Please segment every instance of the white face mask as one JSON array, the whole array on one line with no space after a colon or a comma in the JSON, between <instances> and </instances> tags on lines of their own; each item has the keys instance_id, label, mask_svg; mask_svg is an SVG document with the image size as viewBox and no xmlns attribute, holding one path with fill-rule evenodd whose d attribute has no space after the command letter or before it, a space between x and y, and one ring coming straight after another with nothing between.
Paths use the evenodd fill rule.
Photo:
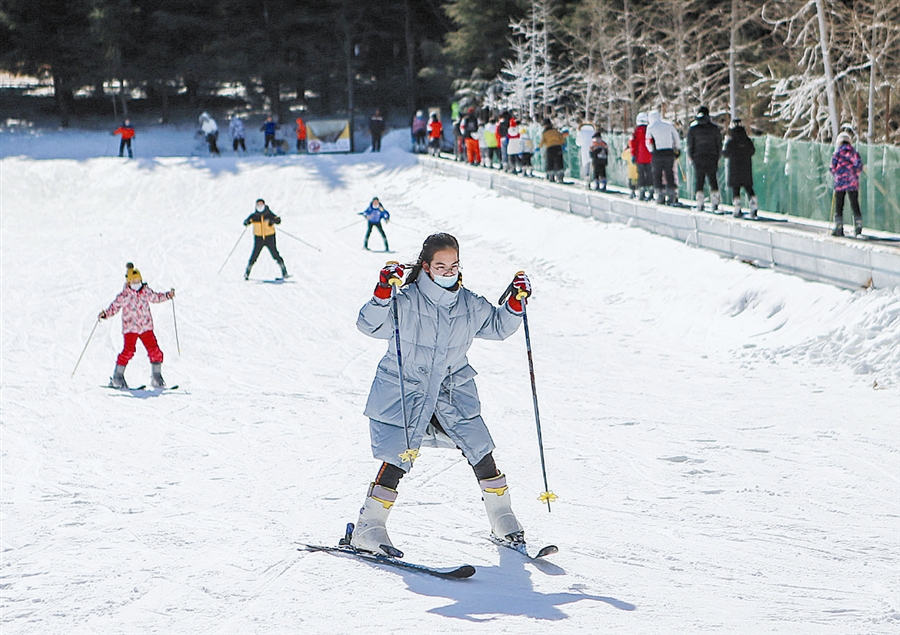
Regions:
<instances>
[{"instance_id":1,"label":"white face mask","mask_svg":"<svg viewBox=\"0 0 900 635\"><path fill-rule=\"evenodd\" d=\"M139 291L142 288L143 284L142 282L134 282L129 285L131 289L135 291Z\"/></svg>"},{"instance_id":2,"label":"white face mask","mask_svg":"<svg viewBox=\"0 0 900 635\"><path fill-rule=\"evenodd\" d=\"M449 276L435 276L432 278L434 282L443 288L448 289L454 286L457 282L459 278L459 273Z\"/></svg>"},{"instance_id":3,"label":"white face mask","mask_svg":"<svg viewBox=\"0 0 900 635\"><path fill-rule=\"evenodd\" d=\"M257 205L256 208L257 212L263 212L265 208L265 206L263 205Z\"/></svg>"}]
</instances>

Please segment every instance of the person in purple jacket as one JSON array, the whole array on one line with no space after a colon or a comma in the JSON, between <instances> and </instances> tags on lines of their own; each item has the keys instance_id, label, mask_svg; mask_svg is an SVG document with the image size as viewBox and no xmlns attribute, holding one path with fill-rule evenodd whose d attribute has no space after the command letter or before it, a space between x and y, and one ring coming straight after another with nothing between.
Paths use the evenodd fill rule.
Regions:
<instances>
[{"instance_id":1,"label":"person in purple jacket","mask_svg":"<svg viewBox=\"0 0 900 635\"><path fill-rule=\"evenodd\" d=\"M863 165L860 155L852 146L850 134L843 132L836 137L838 146L832 158L830 171L834 176L834 219L835 223L832 236L843 236L843 210L845 197L849 196L854 220L855 235L859 236L862 232L862 217L859 202L859 176L863 170Z\"/></svg>"}]
</instances>

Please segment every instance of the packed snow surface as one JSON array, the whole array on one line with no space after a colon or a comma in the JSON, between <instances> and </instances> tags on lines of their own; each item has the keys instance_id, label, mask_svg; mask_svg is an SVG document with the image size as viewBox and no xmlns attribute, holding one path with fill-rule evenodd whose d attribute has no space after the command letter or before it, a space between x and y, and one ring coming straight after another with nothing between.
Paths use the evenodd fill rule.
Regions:
<instances>
[{"instance_id":1,"label":"packed snow surface","mask_svg":"<svg viewBox=\"0 0 900 635\"><path fill-rule=\"evenodd\" d=\"M896 634L900 625L900 289L851 292L746 265L639 230L544 210L420 168L396 135L379 155L219 158L150 156L147 148L177 147L187 156L196 150L191 131L139 130L134 161L92 155L117 149L116 140L97 132L0 135L0 204L2 208L2 444L0 626L4 635L58 633L517 633L675 633ZM409 560L443 566L471 563L478 573L466 581L447 581L325 554L297 551L301 543L334 544L355 516L379 464L371 456L363 402L385 343L358 333L354 323L386 259L413 260L425 236L439 230L458 236L466 286L495 302L518 269L528 272L535 288L529 315L549 488L560 497L550 510L538 500L543 485L523 331L503 342L477 341L470 352L499 467L508 475L514 507L532 545L558 544L560 553L539 564L492 544L476 480L458 452L426 448L401 486L388 529ZM180 390L149 396L104 389L121 345L120 317L99 323L73 378L72 369L102 310L120 290L126 262L133 261L154 290L177 289L176 301L152 306L166 379ZM264 251L248 283L241 278L252 240L241 224L260 196L283 218L277 242L293 278L276 284L277 266ZM365 221L358 214L376 194L393 216L386 228L395 255L362 250ZM149 383L149 363L141 345L125 376L133 384Z\"/></svg>"}]
</instances>

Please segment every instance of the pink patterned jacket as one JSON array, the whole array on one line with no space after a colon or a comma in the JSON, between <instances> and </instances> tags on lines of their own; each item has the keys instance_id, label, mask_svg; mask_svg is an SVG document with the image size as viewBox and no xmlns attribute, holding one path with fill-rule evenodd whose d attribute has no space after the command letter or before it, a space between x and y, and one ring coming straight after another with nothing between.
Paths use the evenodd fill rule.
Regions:
<instances>
[{"instance_id":1,"label":"pink patterned jacket","mask_svg":"<svg viewBox=\"0 0 900 635\"><path fill-rule=\"evenodd\" d=\"M155 292L145 283L139 291L135 291L126 285L105 311L107 317L111 317L121 310L123 315L122 320L122 327L123 333L141 333L153 330L153 324L149 303L160 303L170 299L170 292Z\"/></svg>"}]
</instances>

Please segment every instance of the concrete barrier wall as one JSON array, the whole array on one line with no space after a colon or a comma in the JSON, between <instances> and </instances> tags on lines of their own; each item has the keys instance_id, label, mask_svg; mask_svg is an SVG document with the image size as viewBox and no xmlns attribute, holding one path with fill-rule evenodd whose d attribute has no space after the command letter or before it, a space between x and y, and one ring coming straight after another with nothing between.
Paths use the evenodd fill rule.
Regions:
<instances>
[{"instance_id":1,"label":"concrete barrier wall","mask_svg":"<svg viewBox=\"0 0 900 635\"><path fill-rule=\"evenodd\" d=\"M626 224L747 261L757 266L774 268L812 280L826 282L846 289L857 289L865 287L888 288L900 286L900 243L888 244L871 241L832 238L825 228L792 227L789 223L744 220L694 211L689 208L674 208L631 200L619 195L590 192L580 186L553 184L546 181L507 174L499 171L471 167L463 163L419 155L418 160L425 168L447 176L456 177L533 204L602 221Z\"/></svg>"}]
</instances>

